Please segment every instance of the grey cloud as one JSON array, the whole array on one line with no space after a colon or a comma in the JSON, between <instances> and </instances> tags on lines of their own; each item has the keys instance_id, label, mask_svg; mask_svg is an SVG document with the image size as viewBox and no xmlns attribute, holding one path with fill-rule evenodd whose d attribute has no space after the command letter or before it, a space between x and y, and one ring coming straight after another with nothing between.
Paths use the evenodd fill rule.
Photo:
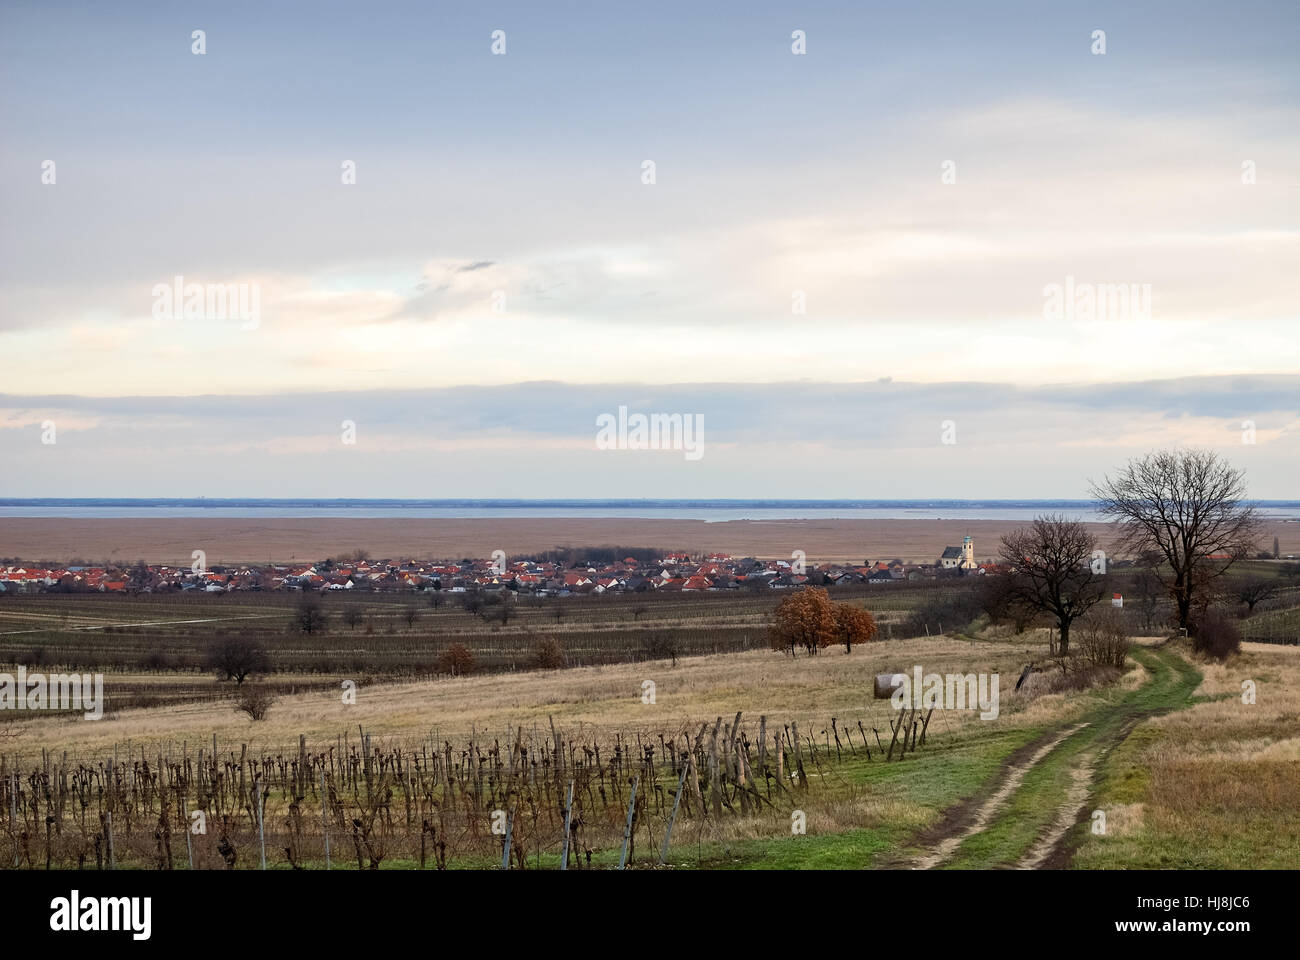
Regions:
<instances>
[{"instance_id":1,"label":"grey cloud","mask_svg":"<svg viewBox=\"0 0 1300 960\"><path fill-rule=\"evenodd\" d=\"M1070 417L1082 422L1128 416L1235 418L1270 413L1300 413L1300 375L1272 376L1205 377L1109 384L1025 386L980 382L916 383L889 380L860 383L668 384L571 384L554 381L412 390L302 393L261 396L134 397L0 396L0 410L54 410L165 430L169 421L193 440L249 429L307 436L342 419L364 420L394 430L462 438L491 430L535 437L586 436L598 415L625 406L631 411L703 413L714 443L819 443L834 447L873 442L904 444L940 417L990 423L989 438L1012 442L1035 422L1051 427Z\"/></svg>"}]
</instances>

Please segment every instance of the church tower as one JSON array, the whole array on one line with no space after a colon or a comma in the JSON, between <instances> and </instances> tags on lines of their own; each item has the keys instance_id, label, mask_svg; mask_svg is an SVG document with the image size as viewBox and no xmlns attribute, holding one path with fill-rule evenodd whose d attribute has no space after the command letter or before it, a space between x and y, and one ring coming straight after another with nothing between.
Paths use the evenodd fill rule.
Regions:
<instances>
[{"instance_id":1,"label":"church tower","mask_svg":"<svg viewBox=\"0 0 1300 960\"><path fill-rule=\"evenodd\" d=\"M962 560L959 567L964 570L971 570L975 569L976 565L973 552L973 538L969 535L964 537L962 549Z\"/></svg>"}]
</instances>

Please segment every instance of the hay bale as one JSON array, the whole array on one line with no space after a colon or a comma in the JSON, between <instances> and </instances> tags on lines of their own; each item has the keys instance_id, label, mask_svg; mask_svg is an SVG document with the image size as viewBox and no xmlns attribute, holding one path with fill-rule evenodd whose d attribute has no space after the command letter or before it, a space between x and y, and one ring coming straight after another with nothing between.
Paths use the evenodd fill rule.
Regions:
<instances>
[{"instance_id":1,"label":"hay bale","mask_svg":"<svg viewBox=\"0 0 1300 960\"><path fill-rule=\"evenodd\" d=\"M907 679L906 675L901 673L876 675L874 682L874 699L889 699L892 695Z\"/></svg>"}]
</instances>

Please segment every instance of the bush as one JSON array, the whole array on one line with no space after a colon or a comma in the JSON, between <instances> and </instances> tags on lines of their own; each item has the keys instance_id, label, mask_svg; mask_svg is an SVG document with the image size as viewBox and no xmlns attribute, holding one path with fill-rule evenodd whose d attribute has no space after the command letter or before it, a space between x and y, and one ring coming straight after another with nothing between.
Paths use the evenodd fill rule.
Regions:
<instances>
[{"instance_id":1,"label":"bush","mask_svg":"<svg viewBox=\"0 0 1300 960\"><path fill-rule=\"evenodd\" d=\"M1108 666L1123 670L1131 644L1122 613L1118 608L1107 607L1099 610L1095 609L1083 620L1074 637L1080 654L1089 663L1099 666Z\"/></svg>"},{"instance_id":2,"label":"bush","mask_svg":"<svg viewBox=\"0 0 1300 960\"><path fill-rule=\"evenodd\" d=\"M1066 669L1045 668L1031 673L1020 691L1020 695L1032 699L1043 695L1075 692L1108 685L1120 678L1121 670L1109 665L1083 664L1075 662ZM1072 657L1061 660L1063 665L1078 659Z\"/></svg>"},{"instance_id":3,"label":"bush","mask_svg":"<svg viewBox=\"0 0 1300 960\"><path fill-rule=\"evenodd\" d=\"M271 707L275 702L275 698L269 691L256 687L245 688L237 699L235 706L236 710L245 714L253 721L261 721L265 719Z\"/></svg>"},{"instance_id":4,"label":"bush","mask_svg":"<svg viewBox=\"0 0 1300 960\"><path fill-rule=\"evenodd\" d=\"M560 643L553 637L543 637L534 648L534 661L536 666L543 669L557 669L564 666L564 656Z\"/></svg>"},{"instance_id":5,"label":"bush","mask_svg":"<svg viewBox=\"0 0 1300 960\"><path fill-rule=\"evenodd\" d=\"M1195 625L1192 640L1193 649L1198 653L1221 661L1233 654L1240 652L1242 635L1235 623L1220 611L1208 608Z\"/></svg>"},{"instance_id":6,"label":"bush","mask_svg":"<svg viewBox=\"0 0 1300 960\"><path fill-rule=\"evenodd\" d=\"M166 671L172 669L175 665L172 657L162 650L154 649L146 653L141 660L141 665L145 670L154 671Z\"/></svg>"},{"instance_id":7,"label":"bush","mask_svg":"<svg viewBox=\"0 0 1300 960\"><path fill-rule=\"evenodd\" d=\"M676 666L679 653L678 642L673 635L666 633L654 633L645 641L643 648L645 657L652 660L667 659L672 661L673 666Z\"/></svg>"},{"instance_id":8,"label":"bush","mask_svg":"<svg viewBox=\"0 0 1300 960\"><path fill-rule=\"evenodd\" d=\"M446 673L456 676L466 675L472 672L474 668L474 658L470 651L462 643L453 643L438 656L437 665L439 672Z\"/></svg>"},{"instance_id":9,"label":"bush","mask_svg":"<svg viewBox=\"0 0 1300 960\"><path fill-rule=\"evenodd\" d=\"M904 636L911 637L944 632L951 633L964 631L981 611L980 599L973 588L963 586L952 590L944 591L938 596L929 598L910 613L903 625Z\"/></svg>"}]
</instances>

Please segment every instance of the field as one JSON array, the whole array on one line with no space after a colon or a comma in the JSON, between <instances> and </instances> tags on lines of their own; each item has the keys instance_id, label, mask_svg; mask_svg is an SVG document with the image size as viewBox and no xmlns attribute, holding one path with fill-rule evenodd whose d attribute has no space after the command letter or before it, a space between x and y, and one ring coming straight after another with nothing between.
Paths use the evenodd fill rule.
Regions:
<instances>
[{"instance_id":1,"label":"field","mask_svg":"<svg viewBox=\"0 0 1300 960\"><path fill-rule=\"evenodd\" d=\"M323 868L328 836L331 869L499 868L507 822L513 868L555 868L563 854L567 805L571 869L626 864L633 868L1293 867L1300 864L1294 797L1300 789L1300 647L1251 643L1225 665L1200 661L1182 641L1154 635L1136 645L1124 672L1067 679L1043 668L1013 690L1024 665L1047 659L1047 631L989 624L983 615L941 625L963 603L963 586L940 582L842 590L835 599L871 607L882 624L883 641L794 659L766 648L765 627L776 596L745 593L521 601L504 627L456 605L380 595L322 599L328 627L309 636L291 629L298 599L276 594L185 597L17 596L0 600L0 665L106 673L107 713L93 723L68 714L9 714L0 736L0 861L9 867L259 868L307 869ZM958 709L899 713L870 695L872 677L920 666L927 672L1000 675L1001 704L996 720ZM254 637L271 652L273 670L244 684L275 696L266 718L255 722L235 709L236 684L218 681L203 664L207 645L232 634ZM462 642L476 658L471 676L438 673L438 653ZM538 670L535 653L542 636L558 640L565 666ZM1241 679L1255 681L1257 703L1241 703ZM1093 810L1106 813L1106 833L1092 833ZM186 830L202 810L205 830Z\"/></svg>"},{"instance_id":2,"label":"field","mask_svg":"<svg viewBox=\"0 0 1300 960\"><path fill-rule=\"evenodd\" d=\"M860 562L867 558L932 563L945 545L961 543L963 535L973 535L978 559L996 556L998 539L1020 524L998 520L742 520L715 522L672 519L338 519L120 519L0 518L0 555L33 560L132 563L138 560L189 567L193 550L205 550L209 564L309 561L349 554L362 547L375 557L486 557L499 548L512 557L527 556L559 546L600 546L617 543L649 544L698 554L715 551L741 556L786 559L798 548L813 562ZM1300 522L1272 522L1265 525L1264 540L1278 536L1282 555L1300 554ZM1109 525L1089 524L1104 545L1109 539Z\"/></svg>"},{"instance_id":3,"label":"field","mask_svg":"<svg viewBox=\"0 0 1300 960\"><path fill-rule=\"evenodd\" d=\"M268 651L276 668L267 681L277 690L353 679L361 683L437 675L439 656L452 644L461 643L471 652L476 672L515 671L534 667L538 642L546 636L559 641L565 665L573 667L639 660L674 651L681 657L765 648L768 618L780 597L735 590L726 594L646 594L510 600L507 623L487 623L451 596L416 594L324 595L320 602L327 629L307 635L292 628L299 597L292 593L233 593L225 595L156 595L124 596L44 594L0 597L0 662L113 673L117 679L109 692L109 709L171 700L227 695L207 674L204 655L209 644L232 635L252 639ZM937 601L957 591L950 584L927 582L876 587L861 585L836 591L837 598L861 605L871 604L887 637L899 628L903 614L926 600Z\"/></svg>"}]
</instances>

